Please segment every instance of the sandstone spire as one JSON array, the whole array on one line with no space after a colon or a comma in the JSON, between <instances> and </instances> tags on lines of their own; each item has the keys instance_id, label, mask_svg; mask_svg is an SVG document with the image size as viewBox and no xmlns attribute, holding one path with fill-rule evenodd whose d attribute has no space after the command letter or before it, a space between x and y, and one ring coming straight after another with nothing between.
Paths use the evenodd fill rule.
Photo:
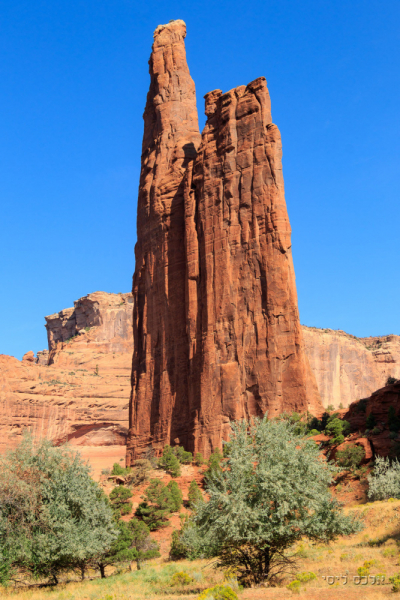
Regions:
<instances>
[{"instance_id":1,"label":"sandstone spire","mask_svg":"<svg viewBox=\"0 0 400 600\"><path fill-rule=\"evenodd\" d=\"M151 80L144 116L144 129L137 223L136 266L133 280L134 312L134 354L133 361L129 448L136 450L150 443L163 445L186 431L190 417L188 402L188 367L185 307L186 260L184 242L185 230L183 181L188 163L194 159L200 140L194 83L187 67L184 39L186 34L185 22L179 20L160 26L155 30L153 48L149 64Z\"/></svg>"},{"instance_id":2,"label":"sandstone spire","mask_svg":"<svg viewBox=\"0 0 400 600\"><path fill-rule=\"evenodd\" d=\"M280 132L271 120L269 92L263 77L224 94L218 89L206 95L206 114L208 118L200 143L194 87L185 59L184 38L187 29L181 20L156 28L150 64L151 83L144 116L145 125L138 207L136 266L133 282L134 308L134 349L128 462L150 445L159 450L167 443L181 443L188 450L210 453L227 434L230 420L269 413L273 416L285 410L319 411L321 407L317 388L303 349L291 252L290 228L284 196Z\"/></svg>"}]
</instances>

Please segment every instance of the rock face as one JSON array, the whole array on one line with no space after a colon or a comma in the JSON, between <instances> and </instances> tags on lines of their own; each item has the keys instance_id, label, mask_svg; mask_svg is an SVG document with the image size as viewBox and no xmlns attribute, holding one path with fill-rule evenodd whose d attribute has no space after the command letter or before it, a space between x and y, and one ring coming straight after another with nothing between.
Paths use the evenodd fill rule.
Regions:
<instances>
[{"instance_id":1,"label":"rock face","mask_svg":"<svg viewBox=\"0 0 400 600\"><path fill-rule=\"evenodd\" d=\"M391 335L379 337L357 338L344 332L325 329L310 328L303 326L303 334L306 353L312 370L316 379L322 402L325 407L332 405L335 409L341 405L346 408L354 401L369 396L376 390L384 386L389 376L400 379L400 336Z\"/></svg>"},{"instance_id":2,"label":"rock face","mask_svg":"<svg viewBox=\"0 0 400 600\"><path fill-rule=\"evenodd\" d=\"M318 391L303 348L291 252L290 227L285 203L281 161L281 140L279 131L271 120L269 95L264 77L223 94L219 89L206 95L207 122L201 138L198 131L195 91L185 59L184 38L187 30L181 20L156 28L150 64L151 83L144 115L145 123L138 207L136 265L133 283L134 309L134 344L130 430L128 442L128 460L132 460L149 446L160 450L167 443L179 443L192 451L201 451L207 456L227 435L230 420L269 412L273 415L286 410L319 412L321 408Z\"/></svg>"},{"instance_id":3,"label":"rock face","mask_svg":"<svg viewBox=\"0 0 400 600\"><path fill-rule=\"evenodd\" d=\"M366 432L368 416L373 415L374 426L370 426L368 438L374 453L381 456L385 456L398 457L400 453L400 436L399 432L400 420L400 380L398 382L384 387L374 392L369 398L365 398L351 404L344 418L349 421L354 431ZM389 422L389 411L390 407L398 425Z\"/></svg>"},{"instance_id":4,"label":"rock face","mask_svg":"<svg viewBox=\"0 0 400 600\"><path fill-rule=\"evenodd\" d=\"M80 447L84 454L96 460L93 451L100 447L108 447L120 460L125 454L128 420L132 351L132 296L128 294L109 294L98 292L75 301L75 308L65 310L46 318L50 350L50 365L44 364L47 352L39 352L35 363L33 352L27 353L21 362L12 357L0 355L0 452L17 444L24 429L29 429L37 439L45 437L58 442L67 440Z\"/></svg>"}]
</instances>

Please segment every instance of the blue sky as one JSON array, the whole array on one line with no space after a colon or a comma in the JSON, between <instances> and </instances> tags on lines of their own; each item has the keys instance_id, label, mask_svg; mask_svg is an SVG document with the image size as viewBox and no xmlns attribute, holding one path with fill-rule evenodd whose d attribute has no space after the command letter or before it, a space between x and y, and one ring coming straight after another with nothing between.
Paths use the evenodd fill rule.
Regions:
<instances>
[{"instance_id":1,"label":"blue sky","mask_svg":"<svg viewBox=\"0 0 400 600\"><path fill-rule=\"evenodd\" d=\"M359 336L400 333L399 295L400 103L400 2L307 0L190 2L114 0L0 1L0 112L0 193L1 205L0 266L0 352L21 358L24 351L47 348L43 316L73 305L74 300L97 289L112 292L130 291L134 265L134 246L136 239L136 206L143 124L142 117L149 82L148 63L155 26L180 17L187 22L187 57L196 85L201 128L204 124L203 95L216 87L226 91L264 74L271 94L273 119L282 132L286 196L293 233L293 251L302 324L340 329Z\"/></svg>"}]
</instances>

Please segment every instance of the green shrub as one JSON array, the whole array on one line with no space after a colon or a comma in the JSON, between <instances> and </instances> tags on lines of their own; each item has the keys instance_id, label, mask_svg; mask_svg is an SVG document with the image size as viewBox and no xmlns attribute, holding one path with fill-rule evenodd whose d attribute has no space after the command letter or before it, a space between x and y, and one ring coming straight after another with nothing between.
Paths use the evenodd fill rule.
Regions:
<instances>
[{"instance_id":1,"label":"green shrub","mask_svg":"<svg viewBox=\"0 0 400 600\"><path fill-rule=\"evenodd\" d=\"M391 385L396 383L399 381L394 377L390 376L387 378L386 385Z\"/></svg>"},{"instance_id":2,"label":"green shrub","mask_svg":"<svg viewBox=\"0 0 400 600\"><path fill-rule=\"evenodd\" d=\"M230 586L226 585L216 585L215 587L209 588L205 590L198 596L197 600L239 600L237 595Z\"/></svg>"},{"instance_id":3,"label":"green shrub","mask_svg":"<svg viewBox=\"0 0 400 600\"><path fill-rule=\"evenodd\" d=\"M173 446L172 450L179 462L179 463L184 464L189 464L192 462L193 458L192 453L184 450L186 449L180 446Z\"/></svg>"},{"instance_id":4,"label":"green shrub","mask_svg":"<svg viewBox=\"0 0 400 600\"><path fill-rule=\"evenodd\" d=\"M199 502L203 501L203 497L196 481L192 480L189 487L188 499L189 503L189 507L193 510L198 502Z\"/></svg>"},{"instance_id":5,"label":"green shrub","mask_svg":"<svg viewBox=\"0 0 400 600\"><path fill-rule=\"evenodd\" d=\"M384 458L377 456L373 473L368 476L369 489L368 492L368 497L373 500L384 500L390 498L400 498L400 464L396 458L391 462L389 458Z\"/></svg>"},{"instance_id":6,"label":"green shrub","mask_svg":"<svg viewBox=\"0 0 400 600\"><path fill-rule=\"evenodd\" d=\"M152 479L143 497L144 502L140 503L135 513L136 516L144 521L151 531L166 526L168 522L167 517L174 509L176 502L173 498L170 489L166 486L158 479Z\"/></svg>"},{"instance_id":7,"label":"green shrub","mask_svg":"<svg viewBox=\"0 0 400 600\"><path fill-rule=\"evenodd\" d=\"M174 453L170 445L166 445L163 450L163 454L158 463L161 467L171 474L172 477L178 477L181 473L180 468L180 464L178 459Z\"/></svg>"},{"instance_id":8,"label":"green shrub","mask_svg":"<svg viewBox=\"0 0 400 600\"><path fill-rule=\"evenodd\" d=\"M111 475L113 475L117 476L121 475L121 476L125 474L125 469L118 463L114 463L111 471Z\"/></svg>"},{"instance_id":9,"label":"green shrub","mask_svg":"<svg viewBox=\"0 0 400 600\"><path fill-rule=\"evenodd\" d=\"M365 457L365 451L363 447L359 445L347 445L343 450L339 450L336 455L337 462L342 468L354 470L361 462Z\"/></svg>"},{"instance_id":10,"label":"green shrub","mask_svg":"<svg viewBox=\"0 0 400 600\"><path fill-rule=\"evenodd\" d=\"M199 452L195 454L194 459L195 464L199 467L205 464L205 460L202 454L202 453Z\"/></svg>"},{"instance_id":11,"label":"green shrub","mask_svg":"<svg viewBox=\"0 0 400 600\"><path fill-rule=\"evenodd\" d=\"M308 434L310 436L320 435L319 434L320 432L316 429L311 429Z\"/></svg>"},{"instance_id":12,"label":"green shrub","mask_svg":"<svg viewBox=\"0 0 400 600\"><path fill-rule=\"evenodd\" d=\"M170 584L172 586L180 586L187 585L193 582L193 578L186 573L182 571L177 573L176 573L172 576Z\"/></svg>"},{"instance_id":13,"label":"green shrub","mask_svg":"<svg viewBox=\"0 0 400 600\"><path fill-rule=\"evenodd\" d=\"M294 580L286 586L289 590L296 594L300 593L301 583L300 581L296 580Z\"/></svg>"},{"instance_id":14,"label":"green shrub","mask_svg":"<svg viewBox=\"0 0 400 600\"><path fill-rule=\"evenodd\" d=\"M178 512L181 507L183 503L183 498L182 493L178 485L175 481L170 481L167 486L167 488L170 492L173 504L172 512Z\"/></svg>"},{"instance_id":15,"label":"green shrub","mask_svg":"<svg viewBox=\"0 0 400 600\"><path fill-rule=\"evenodd\" d=\"M382 551L382 555L386 558L390 557L394 557L398 555L398 551L399 552L397 548L386 548Z\"/></svg>"},{"instance_id":16,"label":"green shrub","mask_svg":"<svg viewBox=\"0 0 400 600\"><path fill-rule=\"evenodd\" d=\"M208 467L204 474L205 480L208 481L214 478L219 476L222 472L221 462L224 457L218 448L210 455L208 462Z\"/></svg>"},{"instance_id":17,"label":"green shrub","mask_svg":"<svg viewBox=\"0 0 400 600\"><path fill-rule=\"evenodd\" d=\"M340 444L344 441L344 437L350 430L350 425L348 421L338 418L337 414L333 414L333 415L329 417L325 429L327 435L333 436L332 443L336 444Z\"/></svg>"},{"instance_id":18,"label":"green shrub","mask_svg":"<svg viewBox=\"0 0 400 600\"><path fill-rule=\"evenodd\" d=\"M312 572L305 571L301 573L296 575L296 579L302 583L306 583L317 578L317 576L316 574Z\"/></svg>"},{"instance_id":19,"label":"green shrub","mask_svg":"<svg viewBox=\"0 0 400 600\"><path fill-rule=\"evenodd\" d=\"M111 503L112 509L117 513L121 515L126 515L130 513L132 509L132 504L128 499L132 497L132 493L129 489L122 485L119 485L112 490L109 496Z\"/></svg>"},{"instance_id":20,"label":"green shrub","mask_svg":"<svg viewBox=\"0 0 400 600\"><path fill-rule=\"evenodd\" d=\"M400 573L399 573L392 577L389 577L389 581L392 585L392 592L400 592Z\"/></svg>"}]
</instances>

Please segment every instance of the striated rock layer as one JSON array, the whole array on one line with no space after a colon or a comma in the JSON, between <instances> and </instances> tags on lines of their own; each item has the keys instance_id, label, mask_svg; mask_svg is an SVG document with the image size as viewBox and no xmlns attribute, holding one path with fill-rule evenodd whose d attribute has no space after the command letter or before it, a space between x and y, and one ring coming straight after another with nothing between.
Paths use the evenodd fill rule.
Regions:
<instances>
[{"instance_id":1,"label":"striated rock layer","mask_svg":"<svg viewBox=\"0 0 400 600\"><path fill-rule=\"evenodd\" d=\"M100 447L110 448L111 460L120 459L125 455L125 447L128 430L128 420L132 351L132 296L128 294L109 294L98 292L80 299L75 304L75 308L65 310L46 318L50 350L50 355L44 351L39 353L36 362L32 352L27 353L21 361L9 356L0 355L0 453L19 444L23 430L29 429L36 439L47 438L58 442L69 441L95 462L97 458L107 465L107 453L96 451ZM86 316L82 319L82 306ZM51 364L45 364L46 357Z\"/></svg>"},{"instance_id":2,"label":"striated rock layer","mask_svg":"<svg viewBox=\"0 0 400 600\"><path fill-rule=\"evenodd\" d=\"M132 460L150 446L160 450L167 443L180 443L190 450L208 454L226 438L231 420L268 412L272 415L288 410L320 412L321 406L316 384L303 349L291 252L290 227L285 203L281 159L281 140L278 128L272 123L268 90L263 77L224 94L218 89L206 95L207 122L201 138L198 131L195 90L186 62L184 42L186 27L181 20L156 28L150 64L151 83L144 115L145 122L137 224L136 267L133 282L134 312L134 347L128 460Z\"/></svg>"}]
</instances>

